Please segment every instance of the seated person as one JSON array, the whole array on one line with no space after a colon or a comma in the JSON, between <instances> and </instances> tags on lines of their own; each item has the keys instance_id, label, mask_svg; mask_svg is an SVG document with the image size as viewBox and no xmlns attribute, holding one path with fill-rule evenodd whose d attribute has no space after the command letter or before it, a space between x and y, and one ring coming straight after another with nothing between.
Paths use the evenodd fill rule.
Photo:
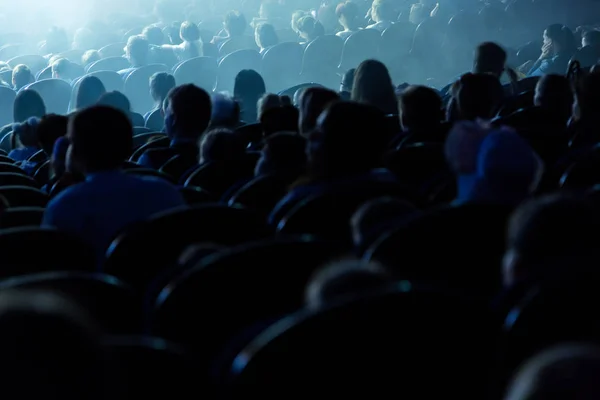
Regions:
<instances>
[{"instance_id":1,"label":"seated person","mask_svg":"<svg viewBox=\"0 0 600 400\"><path fill-rule=\"evenodd\" d=\"M26 65L22 64L17 66L13 69L12 78L12 83L14 91L18 91L24 87L34 82L35 78L32 73L30 69Z\"/></svg>"},{"instance_id":2,"label":"seated person","mask_svg":"<svg viewBox=\"0 0 600 400\"><path fill-rule=\"evenodd\" d=\"M180 37L183 43L176 45L163 45L162 48L168 50L173 50L179 61L183 61L202 56L203 54L203 47L199 28L195 23L187 21L181 24L180 33Z\"/></svg>"},{"instance_id":3,"label":"seated person","mask_svg":"<svg viewBox=\"0 0 600 400\"><path fill-rule=\"evenodd\" d=\"M149 149L137 160L140 165L150 168L159 169L168 161L175 156L180 156L184 158L191 168L198 164L199 153L198 142L201 136L207 128L211 118L212 108L210 96L202 89L190 84L173 88L165 101L165 130L171 141L171 145L166 148Z\"/></svg>"},{"instance_id":4,"label":"seated person","mask_svg":"<svg viewBox=\"0 0 600 400\"><path fill-rule=\"evenodd\" d=\"M145 125L144 118L139 114L131 111L131 106L129 100L122 92L115 91L105 93L101 96L97 102L98 105L100 105L112 107L120 111L129 117L134 127L142 127Z\"/></svg>"},{"instance_id":5,"label":"seated person","mask_svg":"<svg viewBox=\"0 0 600 400\"><path fill-rule=\"evenodd\" d=\"M130 73L138 68L148 64L149 46L148 42L144 36L139 35L129 37L125 50L125 54L132 67L119 71L119 73L125 81Z\"/></svg>"},{"instance_id":6,"label":"seated person","mask_svg":"<svg viewBox=\"0 0 600 400\"><path fill-rule=\"evenodd\" d=\"M40 118L32 117L25 122L20 124L15 124L13 128L13 136L16 140L16 146L13 145L13 149L8 156L16 161L25 161L39 151L40 149L36 131L40 122Z\"/></svg>"},{"instance_id":7,"label":"seated person","mask_svg":"<svg viewBox=\"0 0 600 400\"><path fill-rule=\"evenodd\" d=\"M68 188L49 203L45 211L42 226L55 227L60 230L77 235L93 245L96 249L99 263L104 259L104 255L114 236L131 224L144 220L156 213L185 205L185 201L179 191L169 183L163 180L151 177L141 177L125 174L120 167L132 151L133 144L132 126L128 118L122 112L110 107L96 106L77 113L69 118L68 137L71 143L70 152L71 161L82 171L86 178L85 182Z\"/></svg>"}]
</instances>

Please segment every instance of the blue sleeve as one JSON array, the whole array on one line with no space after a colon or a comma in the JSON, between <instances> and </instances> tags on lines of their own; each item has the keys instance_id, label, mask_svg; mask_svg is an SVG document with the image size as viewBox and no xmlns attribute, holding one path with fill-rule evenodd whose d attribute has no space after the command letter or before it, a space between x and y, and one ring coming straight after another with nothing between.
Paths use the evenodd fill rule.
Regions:
<instances>
[{"instance_id":1,"label":"blue sleeve","mask_svg":"<svg viewBox=\"0 0 600 400\"><path fill-rule=\"evenodd\" d=\"M142 154L142 156L138 159L137 164L138 164L144 167L154 169L154 167L151 162L150 158L146 152Z\"/></svg>"},{"instance_id":2,"label":"blue sleeve","mask_svg":"<svg viewBox=\"0 0 600 400\"><path fill-rule=\"evenodd\" d=\"M543 76L546 72L547 67L548 69L548 60L537 60L534 64L530 70L527 75L530 76Z\"/></svg>"}]
</instances>

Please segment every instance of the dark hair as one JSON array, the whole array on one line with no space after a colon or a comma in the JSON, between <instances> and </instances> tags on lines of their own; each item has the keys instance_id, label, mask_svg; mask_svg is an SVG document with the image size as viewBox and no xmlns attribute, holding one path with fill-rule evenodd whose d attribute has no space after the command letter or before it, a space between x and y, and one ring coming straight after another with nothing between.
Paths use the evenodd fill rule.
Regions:
<instances>
[{"instance_id":1,"label":"dark hair","mask_svg":"<svg viewBox=\"0 0 600 400\"><path fill-rule=\"evenodd\" d=\"M300 111L299 120L299 131L304 135L308 135L316 126L318 118L325 109L332 103L340 99L339 95L333 91L325 88L317 87L304 89L300 97L298 106Z\"/></svg>"},{"instance_id":2,"label":"dark hair","mask_svg":"<svg viewBox=\"0 0 600 400\"><path fill-rule=\"evenodd\" d=\"M281 174L290 173L297 174L305 169L307 160L306 151L306 146L307 142L305 138L294 133L286 132L279 132L266 137L261 153L261 158L257 166L256 172L259 174L265 174L276 173Z\"/></svg>"},{"instance_id":3,"label":"dark hair","mask_svg":"<svg viewBox=\"0 0 600 400\"><path fill-rule=\"evenodd\" d=\"M168 73L164 72L159 72L152 75L149 80L150 90L152 96L155 101L160 101L162 105L168 94L176 85L176 82L174 76Z\"/></svg>"},{"instance_id":4,"label":"dark hair","mask_svg":"<svg viewBox=\"0 0 600 400\"><path fill-rule=\"evenodd\" d=\"M358 20L359 16L359 10L358 6L355 2L351 1L346 1L345 3L341 3L337 5L335 12L338 19L345 17L350 29L353 30L358 29L359 24Z\"/></svg>"},{"instance_id":5,"label":"dark hair","mask_svg":"<svg viewBox=\"0 0 600 400\"><path fill-rule=\"evenodd\" d=\"M65 116L53 114L49 114L41 118L41 120L37 128L37 135L38 141L41 147L48 156L52 154L56 140L61 137L66 136L69 118Z\"/></svg>"},{"instance_id":6,"label":"dark hair","mask_svg":"<svg viewBox=\"0 0 600 400\"><path fill-rule=\"evenodd\" d=\"M576 51L577 47L574 35L570 28L561 24L552 24L545 29L546 36L552 40L556 44L560 47L560 52L571 55Z\"/></svg>"},{"instance_id":7,"label":"dark hair","mask_svg":"<svg viewBox=\"0 0 600 400\"><path fill-rule=\"evenodd\" d=\"M136 35L129 38L126 46L128 50L128 54L130 55L132 63L141 65L145 64L148 57L149 51L149 44L145 37L141 35Z\"/></svg>"},{"instance_id":8,"label":"dark hair","mask_svg":"<svg viewBox=\"0 0 600 400\"><path fill-rule=\"evenodd\" d=\"M267 48L278 44L279 40L277 34L273 25L266 23L260 23L256 28L256 39L257 45L261 48Z\"/></svg>"},{"instance_id":9,"label":"dark hair","mask_svg":"<svg viewBox=\"0 0 600 400\"><path fill-rule=\"evenodd\" d=\"M13 118L14 122L23 122L32 117L42 118L46 113L46 107L43 100L39 94L32 90L22 90L17 95L14 101L14 105Z\"/></svg>"},{"instance_id":10,"label":"dark hair","mask_svg":"<svg viewBox=\"0 0 600 400\"><path fill-rule=\"evenodd\" d=\"M351 99L357 102L374 106L378 108L386 114L397 114L397 100L391 78L387 67L379 61L373 60L364 60L358 67L355 72Z\"/></svg>"},{"instance_id":11,"label":"dark hair","mask_svg":"<svg viewBox=\"0 0 600 400\"><path fill-rule=\"evenodd\" d=\"M535 105L543 107L554 115L560 118L566 122L569 118L572 112L572 107L574 96L571 84L566 76L554 74L548 74L541 77L536 85L534 101Z\"/></svg>"},{"instance_id":12,"label":"dark hair","mask_svg":"<svg viewBox=\"0 0 600 400\"><path fill-rule=\"evenodd\" d=\"M499 77L504 70L507 57L507 53L502 47L495 43L491 42L485 42L476 47L473 73L491 73Z\"/></svg>"},{"instance_id":13,"label":"dark hair","mask_svg":"<svg viewBox=\"0 0 600 400\"><path fill-rule=\"evenodd\" d=\"M298 28L299 32L305 33L308 41L314 40L321 36L325 35L325 30L322 24L310 15L306 15L298 20Z\"/></svg>"},{"instance_id":14,"label":"dark hair","mask_svg":"<svg viewBox=\"0 0 600 400\"><path fill-rule=\"evenodd\" d=\"M489 74L473 74L469 73L462 76L455 84L452 90L459 119L474 120L478 118L489 119L493 118L497 113L504 98L504 90L498 78Z\"/></svg>"},{"instance_id":15,"label":"dark hair","mask_svg":"<svg viewBox=\"0 0 600 400\"><path fill-rule=\"evenodd\" d=\"M351 68L345 72L342 78L342 82L341 85L344 89L348 89L349 92L351 92L353 87L353 83L355 75L356 70L355 68Z\"/></svg>"},{"instance_id":16,"label":"dark hair","mask_svg":"<svg viewBox=\"0 0 600 400\"><path fill-rule=\"evenodd\" d=\"M70 117L68 127L68 135L71 141L73 157L86 173L118 169L131 153L133 146L133 127L127 115L115 108L104 106L94 106L78 112Z\"/></svg>"},{"instance_id":17,"label":"dark hair","mask_svg":"<svg viewBox=\"0 0 600 400\"><path fill-rule=\"evenodd\" d=\"M103 94L97 102L98 105L107 106L114 108L120 111L126 115L129 115L131 111L131 106L129 101L127 97L122 93L118 91L110 91Z\"/></svg>"},{"instance_id":18,"label":"dark hair","mask_svg":"<svg viewBox=\"0 0 600 400\"><path fill-rule=\"evenodd\" d=\"M165 36L163 32L160 27L156 26L146 26L141 34L145 37L149 44L154 45L160 45L164 44Z\"/></svg>"},{"instance_id":19,"label":"dark hair","mask_svg":"<svg viewBox=\"0 0 600 400\"><path fill-rule=\"evenodd\" d=\"M12 73L12 79L13 83L17 90L18 90L27 85L33 82L35 79L29 67L23 64L15 66Z\"/></svg>"},{"instance_id":20,"label":"dark hair","mask_svg":"<svg viewBox=\"0 0 600 400\"><path fill-rule=\"evenodd\" d=\"M224 24L225 29L229 34L231 36L242 36L247 27L246 17L240 12L235 10L227 13L225 17Z\"/></svg>"},{"instance_id":21,"label":"dark hair","mask_svg":"<svg viewBox=\"0 0 600 400\"><path fill-rule=\"evenodd\" d=\"M589 30L585 32L582 36L582 40L583 39L590 44L587 45L593 46L595 47L600 46L600 31L593 29L594 30Z\"/></svg>"},{"instance_id":22,"label":"dark hair","mask_svg":"<svg viewBox=\"0 0 600 400\"><path fill-rule=\"evenodd\" d=\"M206 91L192 84L187 84L176 87L169 92L166 100L171 110L175 117L175 127L179 135L185 135L190 136L196 139L204 132L210 123L212 111L212 105L210 96Z\"/></svg>"},{"instance_id":23,"label":"dark hair","mask_svg":"<svg viewBox=\"0 0 600 400\"><path fill-rule=\"evenodd\" d=\"M415 127L419 127L435 125L441 122L443 118L443 104L442 99L436 91L426 86L408 86L399 97L399 112L403 128L408 129Z\"/></svg>"},{"instance_id":24,"label":"dark hair","mask_svg":"<svg viewBox=\"0 0 600 400\"><path fill-rule=\"evenodd\" d=\"M253 70L241 70L236 76L234 86L234 97L241 105L241 112L243 120L248 123L254 123L257 119L257 101L266 93L266 89L264 81L261 75L257 72Z\"/></svg>"},{"instance_id":25,"label":"dark hair","mask_svg":"<svg viewBox=\"0 0 600 400\"><path fill-rule=\"evenodd\" d=\"M229 164L233 163L236 164L242 161L245 155L246 142L238 135L229 129L216 129L205 134L202 138L200 145L200 153L201 163L212 162L216 162Z\"/></svg>"},{"instance_id":26,"label":"dark hair","mask_svg":"<svg viewBox=\"0 0 600 400\"><path fill-rule=\"evenodd\" d=\"M186 21L181 24L180 31L180 36L183 41L190 42L195 42L201 40L200 31L198 27L194 22Z\"/></svg>"},{"instance_id":27,"label":"dark hair","mask_svg":"<svg viewBox=\"0 0 600 400\"><path fill-rule=\"evenodd\" d=\"M105 87L101 80L94 76L86 76L79 82L77 90L76 101L75 107L77 110L91 106L97 103L100 99L106 92Z\"/></svg>"}]
</instances>

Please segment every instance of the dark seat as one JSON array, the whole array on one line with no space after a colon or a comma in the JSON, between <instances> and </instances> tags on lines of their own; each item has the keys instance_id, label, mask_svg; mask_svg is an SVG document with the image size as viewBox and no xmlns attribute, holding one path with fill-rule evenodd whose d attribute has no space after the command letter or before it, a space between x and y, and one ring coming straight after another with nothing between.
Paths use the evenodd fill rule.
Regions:
<instances>
[{"instance_id":1,"label":"dark seat","mask_svg":"<svg viewBox=\"0 0 600 400\"><path fill-rule=\"evenodd\" d=\"M196 165L197 165L197 160L194 164L190 164L190 161L180 155L176 155L170 159L161 167L159 171L173 178L174 182L179 182L182 176Z\"/></svg>"},{"instance_id":2,"label":"dark seat","mask_svg":"<svg viewBox=\"0 0 600 400\"><path fill-rule=\"evenodd\" d=\"M106 343L109 349L116 367L116 378L120 391L125 398L175 398L198 397L202 390L202 378L197 373L196 363L182 347L159 338L127 336L118 336L108 338Z\"/></svg>"},{"instance_id":3,"label":"dark seat","mask_svg":"<svg viewBox=\"0 0 600 400\"><path fill-rule=\"evenodd\" d=\"M146 132L144 133L136 134L133 138L133 142L134 148L138 148L154 140L159 139L165 139L166 135L160 132Z\"/></svg>"},{"instance_id":4,"label":"dark seat","mask_svg":"<svg viewBox=\"0 0 600 400\"><path fill-rule=\"evenodd\" d=\"M158 335L189 346L205 359L212 359L236 336L257 323L267 323L288 313L302 308L305 287L311 275L322 265L338 255L338 250L329 243L305 237L296 239L263 241L246 244L205 257L193 269L184 272L164 289L157 300L152 331Z\"/></svg>"},{"instance_id":5,"label":"dark seat","mask_svg":"<svg viewBox=\"0 0 600 400\"><path fill-rule=\"evenodd\" d=\"M147 141L135 150L129 160L129 161L133 162L137 162L146 150L163 147L169 146L171 140L167 136L161 135L155 139L153 139L150 136Z\"/></svg>"},{"instance_id":6,"label":"dark seat","mask_svg":"<svg viewBox=\"0 0 600 400\"><path fill-rule=\"evenodd\" d=\"M26 86L25 89L36 91L42 98L46 106L46 113L64 114L63 115L68 113L72 90L71 85L66 81L59 79L44 79Z\"/></svg>"},{"instance_id":7,"label":"dark seat","mask_svg":"<svg viewBox=\"0 0 600 400\"><path fill-rule=\"evenodd\" d=\"M27 186L18 186L0 186L0 193L8 202L10 207L45 207L49 199L45 193L38 189Z\"/></svg>"},{"instance_id":8,"label":"dark seat","mask_svg":"<svg viewBox=\"0 0 600 400\"><path fill-rule=\"evenodd\" d=\"M116 72L130 68L130 63L126 58L119 56L113 56L104 58L93 63L87 67L87 72L92 73L102 71L109 71Z\"/></svg>"},{"instance_id":9,"label":"dark seat","mask_svg":"<svg viewBox=\"0 0 600 400\"><path fill-rule=\"evenodd\" d=\"M140 322L141 310L130 287L113 277L97 273L75 272L47 272L11 278L0 281L0 290L46 290L58 292L75 301L89 313L106 333L123 334L132 333L140 329ZM71 250L62 249L67 252Z\"/></svg>"},{"instance_id":10,"label":"dark seat","mask_svg":"<svg viewBox=\"0 0 600 400\"><path fill-rule=\"evenodd\" d=\"M123 233L115 239L108 250L104 270L119 277L143 290L161 271L175 264L183 250L192 244L205 242L226 245L236 245L246 241L264 237L270 233L261 219L248 210L216 204L209 204L188 208L183 208L159 214Z\"/></svg>"},{"instance_id":11,"label":"dark seat","mask_svg":"<svg viewBox=\"0 0 600 400\"><path fill-rule=\"evenodd\" d=\"M0 162L0 173L14 173L21 174L27 176L26 172L22 169L16 165L11 162Z\"/></svg>"},{"instance_id":12,"label":"dark seat","mask_svg":"<svg viewBox=\"0 0 600 400\"><path fill-rule=\"evenodd\" d=\"M219 200L217 197L203 189L198 187L189 186L187 187L180 187L180 191L186 201L187 204L191 206L205 204L209 203L213 203Z\"/></svg>"},{"instance_id":13,"label":"dark seat","mask_svg":"<svg viewBox=\"0 0 600 400\"><path fill-rule=\"evenodd\" d=\"M53 229L32 227L23 227L4 230L0 234L0 254L2 254L2 267L0 271L0 278L5 278L40 272L63 271L94 271L96 264L95 254L92 247L77 237Z\"/></svg>"},{"instance_id":14,"label":"dark seat","mask_svg":"<svg viewBox=\"0 0 600 400\"><path fill-rule=\"evenodd\" d=\"M41 163L36 166L35 171L33 175L34 180L41 186L42 186L48 183L50 179L51 165L51 160L46 161Z\"/></svg>"},{"instance_id":15,"label":"dark seat","mask_svg":"<svg viewBox=\"0 0 600 400\"><path fill-rule=\"evenodd\" d=\"M256 210L266 215L268 215L280 199L285 196L291 183L290 179L286 177L274 175L265 175L253 179L241 187L229 200L229 204L239 204L251 209Z\"/></svg>"},{"instance_id":16,"label":"dark seat","mask_svg":"<svg viewBox=\"0 0 600 400\"><path fill-rule=\"evenodd\" d=\"M44 208L36 207L20 207L15 208L9 208L0 214L0 229L4 229L31 226L35 226L39 227L42 221L44 212Z\"/></svg>"},{"instance_id":17,"label":"dark seat","mask_svg":"<svg viewBox=\"0 0 600 400\"><path fill-rule=\"evenodd\" d=\"M163 179L171 183L176 183L176 181L170 176L162 172L153 169L145 168L133 168L125 170L125 173L133 175L154 177Z\"/></svg>"},{"instance_id":18,"label":"dark seat","mask_svg":"<svg viewBox=\"0 0 600 400\"><path fill-rule=\"evenodd\" d=\"M347 385L351 381L361 385L382 382L398 382L407 393L418 393L425 398L439 396L449 390L460 390L468 398L476 398L486 387L490 365L489 358L494 345L491 327L485 315L485 308L450 293L417 290L407 283L389 291L351 300L314 312L302 311L280 321L266 330L239 354L232 366L233 383L248 394L251 387L260 387L260 395L275 395L276 389L267 383L274 382L291 387L307 382L316 385ZM462 368L456 368L457 359L461 361ZM437 384L430 385L432 377Z\"/></svg>"},{"instance_id":19,"label":"dark seat","mask_svg":"<svg viewBox=\"0 0 600 400\"><path fill-rule=\"evenodd\" d=\"M39 163L47 160L48 158L47 154L43 151L45 150L40 150L37 152L29 157L27 161L33 162L35 163Z\"/></svg>"},{"instance_id":20,"label":"dark seat","mask_svg":"<svg viewBox=\"0 0 600 400\"><path fill-rule=\"evenodd\" d=\"M23 174L19 173L9 172L0 172L0 186L25 186L29 187L38 188L39 184L32 178Z\"/></svg>"},{"instance_id":21,"label":"dark seat","mask_svg":"<svg viewBox=\"0 0 600 400\"><path fill-rule=\"evenodd\" d=\"M13 117L14 101L16 97L16 92L10 88L4 87L0 87L0 128L12 122L13 121Z\"/></svg>"}]
</instances>

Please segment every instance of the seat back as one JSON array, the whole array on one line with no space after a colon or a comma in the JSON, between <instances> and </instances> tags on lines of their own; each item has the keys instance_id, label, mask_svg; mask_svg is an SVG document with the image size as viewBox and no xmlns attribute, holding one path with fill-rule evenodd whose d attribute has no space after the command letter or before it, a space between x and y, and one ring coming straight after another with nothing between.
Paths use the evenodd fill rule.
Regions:
<instances>
[{"instance_id":1,"label":"seat back","mask_svg":"<svg viewBox=\"0 0 600 400\"><path fill-rule=\"evenodd\" d=\"M250 69L257 71L260 71L262 62L262 58L258 51L254 50L239 50L225 56L219 63L218 69L216 90L233 92L233 89L235 78L241 70Z\"/></svg>"},{"instance_id":2,"label":"seat back","mask_svg":"<svg viewBox=\"0 0 600 400\"><path fill-rule=\"evenodd\" d=\"M104 58L93 63L87 67L87 72L90 73L101 71L108 71L117 72L131 67L130 63L126 58L119 56L110 57Z\"/></svg>"},{"instance_id":3,"label":"seat back","mask_svg":"<svg viewBox=\"0 0 600 400\"><path fill-rule=\"evenodd\" d=\"M0 128L12 122L13 120L14 101L16 97L16 92L10 88L4 87L0 87Z\"/></svg>"},{"instance_id":4,"label":"seat back","mask_svg":"<svg viewBox=\"0 0 600 400\"><path fill-rule=\"evenodd\" d=\"M364 29L354 33L347 38L344 44L339 67L341 70L346 71L352 68L356 68L362 62L369 59L378 59L378 54L379 46L381 39L381 34L378 30L372 29Z\"/></svg>"},{"instance_id":5,"label":"seat back","mask_svg":"<svg viewBox=\"0 0 600 400\"><path fill-rule=\"evenodd\" d=\"M154 101L150 95L149 86L150 77L154 74L160 72L165 72L168 70L167 66L160 64L154 64L141 67L130 73L125 82L124 89L124 93L130 101L131 105L131 111L139 113L143 115L152 109L154 105Z\"/></svg>"},{"instance_id":6,"label":"seat back","mask_svg":"<svg viewBox=\"0 0 600 400\"><path fill-rule=\"evenodd\" d=\"M177 85L189 84L193 84L211 93L216 84L218 64L216 59L211 57L198 57L187 60L179 64L174 71L174 75Z\"/></svg>"},{"instance_id":7,"label":"seat back","mask_svg":"<svg viewBox=\"0 0 600 400\"><path fill-rule=\"evenodd\" d=\"M38 81L26 86L24 89L36 91L42 98L46 106L46 113L64 114L63 115L68 113L72 90L71 85L66 81L59 79L47 79Z\"/></svg>"},{"instance_id":8,"label":"seat back","mask_svg":"<svg viewBox=\"0 0 600 400\"><path fill-rule=\"evenodd\" d=\"M261 74L264 77L267 91L275 93L299 83L299 75L301 71L302 61L304 53L303 47L298 42L281 43L270 48L263 54Z\"/></svg>"}]
</instances>

